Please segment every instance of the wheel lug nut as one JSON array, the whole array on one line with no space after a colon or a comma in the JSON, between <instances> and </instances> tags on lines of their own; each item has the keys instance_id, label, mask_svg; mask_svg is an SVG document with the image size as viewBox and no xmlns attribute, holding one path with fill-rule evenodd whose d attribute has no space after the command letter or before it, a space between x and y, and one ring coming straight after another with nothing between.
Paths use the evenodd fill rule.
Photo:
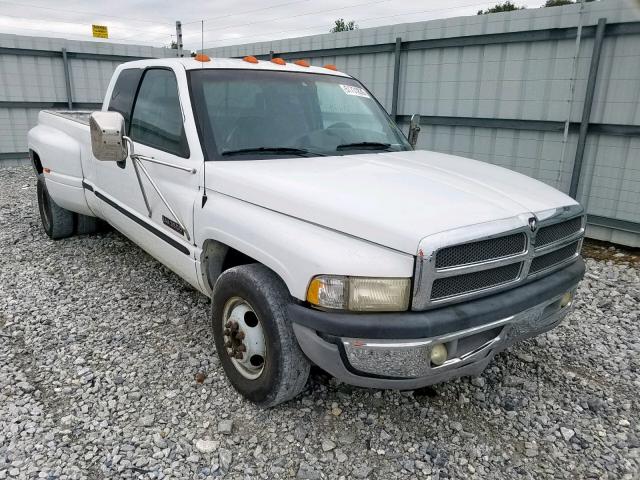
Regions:
<instances>
[{"instance_id":1,"label":"wheel lug nut","mask_svg":"<svg viewBox=\"0 0 640 480\"><path fill-rule=\"evenodd\" d=\"M238 352L235 354L235 358L240 360L243 359L243 354L242 352Z\"/></svg>"},{"instance_id":2,"label":"wheel lug nut","mask_svg":"<svg viewBox=\"0 0 640 480\"><path fill-rule=\"evenodd\" d=\"M232 342L230 341L226 341L228 342L225 342L224 346L227 348L231 348L232 346Z\"/></svg>"},{"instance_id":3,"label":"wheel lug nut","mask_svg":"<svg viewBox=\"0 0 640 480\"><path fill-rule=\"evenodd\" d=\"M231 332L229 328L225 328L224 330L224 334L225 336L229 336Z\"/></svg>"},{"instance_id":4,"label":"wheel lug nut","mask_svg":"<svg viewBox=\"0 0 640 480\"><path fill-rule=\"evenodd\" d=\"M236 334L236 338L239 340L243 340L245 338L245 334L244 331L240 331Z\"/></svg>"},{"instance_id":5,"label":"wheel lug nut","mask_svg":"<svg viewBox=\"0 0 640 480\"><path fill-rule=\"evenodd\" d=\"M231 321L227 321L225 325L226 328L230 328L232 324L232 322Z\"/></svg>"},{"instance_id":6,"label":"wheel lug nut","mask_svg":"<svg viewBox=\"0 0 640 480\"><path fill-rule=\"evenodd\" d=\"M240 352L245 352L246 350L246 346L244 344L237 346L237 350Z\"/></svg>"}]
</instances>

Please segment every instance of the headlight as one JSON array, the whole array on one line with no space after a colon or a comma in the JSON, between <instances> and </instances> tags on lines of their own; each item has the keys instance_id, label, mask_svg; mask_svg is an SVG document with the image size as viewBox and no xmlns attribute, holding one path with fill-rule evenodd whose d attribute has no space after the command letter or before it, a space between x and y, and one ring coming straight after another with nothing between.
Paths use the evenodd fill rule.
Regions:
<instances>
[{"instance_id":1,"label":"headlight","mask_svg":"<svg viewBox=\"0 0 640 480\"><path fill-rule=\"evenodd\" d=\"M409 278L385 278L351 277L322 275L314 277L309 286L307 293L307 301L316 306L329 309L338 309L356 311L403 311L408 309L409 304L411 283Z\"/></svg>"}]
</instances>

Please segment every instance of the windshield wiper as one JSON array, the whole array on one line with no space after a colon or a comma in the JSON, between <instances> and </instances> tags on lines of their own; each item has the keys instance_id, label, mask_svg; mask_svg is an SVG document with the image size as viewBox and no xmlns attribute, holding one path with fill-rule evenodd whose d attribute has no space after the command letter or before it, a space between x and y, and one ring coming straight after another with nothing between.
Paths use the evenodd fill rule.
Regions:
<instances>
[{"instance_id":1,"label":"windshield wiper","mask_svg":"<svg viewBox=\"0 0 640 480\"><path fill-rule=\"evenodd\" d=\"M350 143L338 145L336 148L337 151L345 150L360 149L381 150L385 150L391 148L391 144L387 143L377 142L356 142L354 143Z\"/></svg>"},{"instance_id":2,"label":"windshield wiper","mask_svg":"<svg viewBox=\"0 0 640 480\"><path fill-rule=\"evenodd\" d=\"M258 147L254 148L248 148L233 150L228 150L221 152L221 156L228 156L259 153L257 154L288 154L302 156L326 156L323 154L309 151L305 149L289 147Z\"/></svg>"}]
</instances>

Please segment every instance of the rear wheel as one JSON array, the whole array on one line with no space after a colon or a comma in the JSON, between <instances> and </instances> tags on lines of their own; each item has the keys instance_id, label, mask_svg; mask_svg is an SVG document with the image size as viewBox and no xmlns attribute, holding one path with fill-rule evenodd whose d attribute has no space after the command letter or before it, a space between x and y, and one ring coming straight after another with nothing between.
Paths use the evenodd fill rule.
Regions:
<instances>
[{"instance_id":1,"label":"rear wheel","mask_svg":"<svg viewBox=\"0 0 640 480\"><path fill-rule=\"evenodd\" d=\"M274 406L291 399L304 389L309 374L310 364L298 345L288 317L287 306L291 300L287 288L276 274L261 264L250 264L232 268L222 273L215 284L212 301L212 325L217 352L229 381L237 391L251 401L265 407Z\"/></svg>"},{"instance_id":2,"label":"rear wheel","mask_svg":"<svg viewBox=\"0 0 640 480\"><path fill-rule=\"evenodd\" d=\"M75 233L79 235L91 234L100 232L105 230L105 224L101 220L96 217L80 214L76 214L77 218Z\"/></svg>"},{"instance_id":3,"label":"rear wheel","mask_svg":"<svg viewBox=\"0 0 640 480\"><path fill-rule=\"evenodd\" d=\"M65 238L74 234L74 213L59 206L55 203L48 193L44 177L39 176L37 183L37 196L40 215L42 224L45 231L50 238L55 240Z\"/></svg>"}]
</instances>

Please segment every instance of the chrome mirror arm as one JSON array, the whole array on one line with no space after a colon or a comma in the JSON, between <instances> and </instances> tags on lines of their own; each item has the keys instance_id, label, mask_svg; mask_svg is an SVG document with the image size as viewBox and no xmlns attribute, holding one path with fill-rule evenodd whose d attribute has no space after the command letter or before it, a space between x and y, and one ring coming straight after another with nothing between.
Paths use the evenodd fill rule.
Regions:
<instances>
[{"instance_id":1,"label":"chrome mirror arm","mask_svg":"<svg viewBox=\"0 0 640 480\"><path fill-rule=\"evenodd\" d=\"M161 161L154 158L135 154L138 159L161 165L180 170L188 172L194 174L198 171L194 168L182 166Z\"/></svg>"},{"instance_id":2,"label":"chrome mirror arm","mask_svg":"<svg viewBox=\"0 0 640 480\"><path fill-rule=\"evenodd\" d=\"M138 162L138 165L164 204L176 221L182 229L186 238L190 241L190 237L188 232L186 228L178 216L171 207L161 192L159 188L153 180L139 158L135 158L133 162Z\"/></svg>"},{"instance_id":3,"label":"chrome mirror arm","mask_svg":"<svg viewBox=\"0 0 640 480\"><path fill-rule=\"evenodd\" d=\"M123 139L128 149L142 194L148 213L149 217L151 217L152 213L140 174L140 170L142 171L164 204L181 228L188 241L190 241L190 236L187 229L177 214L173 210L156 184L152 179L150 175L144 166L141 160L145 160L164 165L195 173L196 169L188 169L184 167L169 164L141 155L135 154L133 141L128 137L123 135Z\"/></svg>"},{"instance_id":4,"label":"chrome mirror arm","mask_svg":"<svg viewBox=\"0 0 640 480\"><path fill-rule=\"evenodd\" d=\"M126 136L123 136L123 141L128 152L129 156L132 160L132 163L137 179L144 201L148 213L148 217L152 217L152 211L149 204L145 189L143 185L138 166L137 161L137 156L134 150L134 145L130 137Z\"/></svg>"}]
</instances>

